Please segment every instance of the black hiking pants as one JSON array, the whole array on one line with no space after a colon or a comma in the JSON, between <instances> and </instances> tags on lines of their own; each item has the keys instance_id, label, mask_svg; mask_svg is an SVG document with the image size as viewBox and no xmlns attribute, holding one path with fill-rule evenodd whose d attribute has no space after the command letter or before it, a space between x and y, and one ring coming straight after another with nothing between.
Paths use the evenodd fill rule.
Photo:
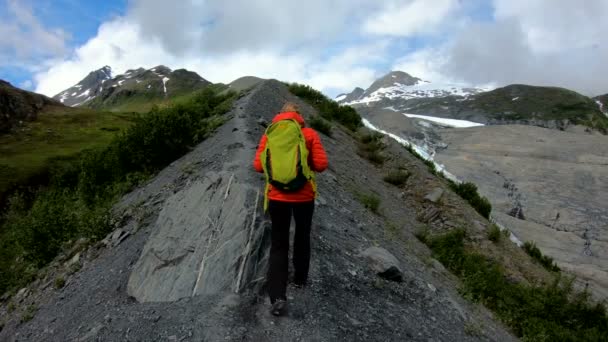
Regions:
<instances>
[{"instance_id":1,"label":"black hiking pants","mask_svg":"<svg viewBox=\"0 0 608 342\"><path fill-rule=\"evenodd\" d=\"M288 264L289 248L290 226L292 214L295 220L295 232L293 254L294 278L294 283L298 285L305 285L307 281L310 258L310 234L312 219L314 208L314 201L298 203L275 201L270 200L268 209L272 220L271 246L267 279L267 289L272 303L278 299L286 299L286 290L288 278Z\"/></svg>"}]
</instances>

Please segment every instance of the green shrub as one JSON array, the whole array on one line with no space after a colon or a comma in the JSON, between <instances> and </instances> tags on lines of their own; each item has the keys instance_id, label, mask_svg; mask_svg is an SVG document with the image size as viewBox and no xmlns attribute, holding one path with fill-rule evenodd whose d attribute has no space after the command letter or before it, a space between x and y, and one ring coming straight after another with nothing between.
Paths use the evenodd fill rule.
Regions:
<instances>
[{"instance_id":1,"label":"green shrub","mask_svg":"<svg viewBox=\"0 0 608 342\"><path fill-rule=\"evenodd\" d=\"M489 228L487 232L488 239L493 242L497 244L500 240L503 234L499 227L497 225L493 224L489 227Z\"/></svg>"},{"instance_id":2,"label":"green shrub","mask_svg":"<svg viewBox=\"0 0 608 342\"><path fill-rule=\"evenodd\" d=\"M232 93L218 94L211 89L205 88L188 99L162 109L155 107L149 114L139 116L132 126L113 140L107 147L83 152L78 158L55 161L51 164L49 186L30 193L14 195L10 200L0 231L0 293L23 286L34 279L38 270L56 257L67 241L84 237L94 241L102 238L110 232L109 211L116 199L161 169L187 152L213 132L225 119L220 116L230 109L236 95Z\"/></svg>"},{"instance_id":3,"label":"green shrub","mask_svg":"<svg viewBox=\"0 0 608 342\"><path fill-rule=\"evenodd\" d=\"M34 318L37 308L35 305L29 305L26 309L21 318L21 323L23 323L29 321Z\"/></svg>"},{"instance_id":4,"label":"green shrub","mask_svg":"<svg viewBox=\"0 0 608 342\"><path fill-rule=\"evenodd\" d=\"M405 185L411 174L409 172L402 170L394 170L387 174L383 179L386 182L399 187Z\"/></svg>"},{"instance_id":5,"label":"green shrub","mask_svg":"<svg viewBox=\"0 0 608 342\"><path fill-rule=\"evenodd\" d=\"M55 288L58 289L63 288L65 285L65 280L64 278L60 276L55 279L54 284Z\"/></svg>"},{"instance_id":6,"label":"green shrub","mask_svg":"<svg viewBox=\"0 0 608 342\"><path fill-rule=\"evenodd\" d=\"M353 131L357 131L358 128L362 127L362 121L355 109L349 106L343 106L328 98L320 92L307 85L293 84L287 85L290 92L304 100L316 109L322 117L328 120L338 122Z\"/></svg>"},{"instance_id":7,"label":"green shrub","mask_svg":"<svg viewBox=\"0 0 608 342\"><path fill-rule=\"evenodd\" d=\"M464 199L481 215L486 218L490 218L491 209L491 205L488 199L479 195L476 185L472 183L468 182L458 184L450 181L450 186L454 192Z\"/></svg>"},{"instance_id":8,"label":"green shrub","mask_svg":"<svg viewBox=\"0 0 608 342\"><path fill-rule=\"evenodd\" d=\"M608 319L604 305L591 303L588 292L574 293L571 282L558 277L551 285L535 286L512 282L508 279L500 266L494 261L480 254L468 250L464 244L466 234L464 230L460 229L435 238L426 238L422 241L430 247L434 257L462 280L463 285L462 292L465 297L480 302L495 312L498 317L509 326L516 335L526 341L608 341Z\"/></svg>"},{"instance_id":9,"label":"green shrub","mask_svg":"<svg viewBox=\"0 0 608 342\"><path fill-rule=\"evenodd\" d=\"M379 209L380 203L381 201L379 197L374 194L357 193L356 196L359 201L367 208L371 210L372 212L377 214Z\"/></svg>"},{"instance_id":10,"label":"green shrub","mask_svg":"<svg viewBox=\"0 0 608 342\"><path fill-rule=\"evenodd\" d=\"M534 242L524 242L523 248L526 252L530 256L537 261L546 269L553 272L559 272L560 268L556 265L551 257L543 255L539 248L535 244Z\"/></svg>"},{"instance_id":11,"label":"green shrub","mask_svg":"<svg viewBox=\"0 0 608 342\"><path fill-rule=\"evenodd\" d=\"M331 131L332 127L330 123L322 118L318 116L314 115L316 116L312 116L309 120L309 123L312 128L324 134L329 137L333 136Z\"/></svg>"},{"instance_id":12,"label":"green shrub","mask_svg":"<svg viewBox=\"0 0 608 342\"><path fill-rule=\"evenodd\" d=\"M366 159L377 165L382 165L386 159L381 152L386 146L382 143L383 135L379 133L373 132L359 135L359 140L357 154Z\"/></svg>"}]
</instances>

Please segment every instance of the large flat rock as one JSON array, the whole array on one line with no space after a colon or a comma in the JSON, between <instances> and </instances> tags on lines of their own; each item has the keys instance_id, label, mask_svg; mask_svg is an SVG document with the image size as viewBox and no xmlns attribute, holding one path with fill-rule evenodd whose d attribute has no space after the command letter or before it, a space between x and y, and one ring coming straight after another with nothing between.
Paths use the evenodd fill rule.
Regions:
<instances>
[{"instance_id":1,"label":"large flat rock","mask_svg":"<svg viewBox=\"0 0 608 342\"><path fill-rule=\"evenodd\" d=\"M156 223L155 231L146 244L128 282L128 293L140 301L172 301L185 297L203 294L209 294L228 289L238 290L239 270L242 274L241 266L252 229L256 228L255 223L256 207L251 204L256 202L256 189L243 184L230 173L209 172L202 181L195 181L188 187L176 193L166 201Z\"/></svg>"}]
</instances>

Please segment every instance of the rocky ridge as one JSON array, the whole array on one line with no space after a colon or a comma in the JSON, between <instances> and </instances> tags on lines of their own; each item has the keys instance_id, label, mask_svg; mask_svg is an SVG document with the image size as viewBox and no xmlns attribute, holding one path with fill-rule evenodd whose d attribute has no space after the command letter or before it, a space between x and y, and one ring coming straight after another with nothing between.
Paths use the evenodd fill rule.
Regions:
<instances>
[{"instance_id":1,"label":"rocky ridge","mask_svg":"<svg viewBox=\"0 0 608 342\"><path fill-rule=\"evenodd\" d=\"M140 68L127 70L124 74L112 75L112 69L108 66L92 72L76 85L57 94L53 98L69 106L84 106L101 109L108 108L135 97L143 97L149 99L170 97L193 91L208 85L211 83L195 73L184 69L173 70L162 65L149 69Z\"/></svg>"},{"instance_id":2,"label":"rocky ridge","mask_svg":"<svg viewBox=\"0 0 608 342\"><path fill-rule=\"evenodd\" d=\"M15 126L25 121L32 121L36 119L39 113L51 106L61 106L61 104L43 95L27 91L14 87L6 81L0 80L0 133L6 132Z\"/></svg>"},{"instance_id":3,"label":"rocky ridge","mask_svg":"<svg viewBox=\"0 0 608 342\"><path fill-rule=\"evenodd\" d=\"M440 230L467 224L483 235L488 224L457 196L447 190L436 203L423 198L443 183L428 173L425 165L397 144L387 140L386 144L394 164L406 164L413 174L405 191L382 181L383 170L360 158L350 135L336 128L332 138L322 137L330 158L330 169L318 177L320 193L314 218L310 286L302 290L289 289L290 309L287 317L275 318L268 313L266 299L261 295L268 249L269 223L260 206L263 179L250 168L258 138L265 128L259 123L270 121L286 99L300 103L307 118L315 111L292 96L281 82L265 81L237 101L228 121L211 137L161 172L144 186L124 197L114 210L117 229L102 242L81 253L75 262L81 270L68 277L63 289L55 290L43 279L16 297L19 307L36 307L32 320L22 323L13 314L0 333L0 340L15 341L163 340L196 341L205 340L262 341L376 341L399 340L424 341L509 341L515 339L483 309L464 301L456 291L457 282L441 265L431 259L428 251L412 234L426 224ZM356 200L351 188L374 193L382 199L381 215L372 213ZM388 270L401 276L390 280L378 276ZM379 245L383 250L369 249Z\"/></svg>"}]
</instances>

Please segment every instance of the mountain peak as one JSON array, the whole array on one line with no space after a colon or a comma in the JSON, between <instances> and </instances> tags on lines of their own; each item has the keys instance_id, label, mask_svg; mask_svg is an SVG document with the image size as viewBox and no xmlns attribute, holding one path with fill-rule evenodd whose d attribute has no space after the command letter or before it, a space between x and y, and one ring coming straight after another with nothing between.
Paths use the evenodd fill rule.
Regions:
<instances>
[{"instance_id":1,"label":"mountain peak","mask_svg":"<svg viewBox=\"0 0 608 342\"><path fill-rule=\"evenodd\" d=\"M89 73L82 81L58 94L53 98L68 106L78 106L85 105L92 108L100 108L110 104L115 105L128 98L140 97L149 100L153 98L160 99L189 92L207 85L211 83L194 72L183 69L173 71L165 65L159 65L150 69L138 68L129 69L123 74L113 75L111 67L105 66Z\"/></svg>"},{"instance_id":2,"label":"mountain peak","mask_svg":"<svg viewBox=\"0 0 608 342\"><path fill-rule=\"evenodd\" d=\"M408 86L412 86L418 84L423 81L420 78L414 77L407 73L402 71L392 71L377 80L365 91L365 95L369 95L379 89L393 86L397 85Z\"/></svg>"}]
</instances>

